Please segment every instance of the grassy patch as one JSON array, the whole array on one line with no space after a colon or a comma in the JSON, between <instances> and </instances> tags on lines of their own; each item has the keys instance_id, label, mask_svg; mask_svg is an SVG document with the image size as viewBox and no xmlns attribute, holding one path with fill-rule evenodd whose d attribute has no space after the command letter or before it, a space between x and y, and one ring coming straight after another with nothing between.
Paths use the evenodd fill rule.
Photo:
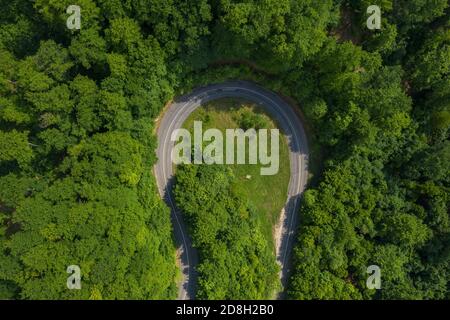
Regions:
<instances>
[{"instance_id":1,"label":"grassy patch","mask_svg":"<svg viewBox=\"0 0 450 320\"><path fill-rule=\"evenodd\" d=\"M287 196L287 190L290 177L289 149L288 148L286 137L280 129L280 144L279 172L271 176L266 176L260 175L261 164L252 165L248 164L235 165L227 165L232 169L235 176L239 182L235 187L240 189L255 207L258 213L263 229L264 234L269 242L273 245L272 232L273 225L277 222L280 213L285 203ZM256 114L265 125L265 128L270 129L277 128L276 124L262 109L251 102L244 101L240 99L219 99L199 108L191 114L184 124L183 127L193 132L193 121L203 121L203 131L212 128L219 129L224 135L226 129L242 128L241 123L244 115L251 113Z\"/></svg>"}]
</instances>

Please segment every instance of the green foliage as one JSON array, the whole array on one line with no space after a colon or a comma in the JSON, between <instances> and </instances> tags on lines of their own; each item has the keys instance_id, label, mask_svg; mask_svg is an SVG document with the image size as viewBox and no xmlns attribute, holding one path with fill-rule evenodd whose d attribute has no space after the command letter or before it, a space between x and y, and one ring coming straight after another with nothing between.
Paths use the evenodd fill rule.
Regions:
<instances>
[{"instance_id":1,"label":"green foliage","mask_svg":"<svg viewBox=\"0 0 450 320\"><path fill-rule=\"evenodd\" d=\"M247 130L251 128L254 128L255 130L267 128L269 126L265 118L261 115L257 113L247 109L244 109L239 115L237 120L239 125L241 129Z\"/></svg>"},{"instance_id":2,"label":"green foliage","mask_svg":"<svg viewBox=\"0 0 450 320\"><path fill-rule=\"evenodd\" d=\"M411 78L414 88L419 91L433 87L450 75L450 30L439 30L433 33L424 43L421 48L411 60L409 68L411 71Z\"/></svg>"},{"instance_id":3,"label":"green foliage","mask_svg":"<svg viewBox=\"0 0 450 320\"><path fill-rule=\"evenodd\" d=\"M33 156L33 152L30 147L28 143L28 136L29 132L19 132L15 130L10 131L12 132L6 132L0 131L0 163L11 161L17 161L20 167L24 168L23 167L29 164Z\"/></svg>"},{"instance_id":4,"label":"green foliage","mask_svg":"<svg viewBox=\"0 0 450 320\"><path fill-rule=\"evenodd\" d=\"M316 121L318 121L324 117L327 113L328 109L326 102L322 99L316 98L318 99L313 99L306 105L304 107L305 112L309 119Z\"/></svg>"},{"instance_id":5,"label":"green foliage","mask_svg":"<svg viewBox=\"0 0 450 320\"><path fill-rule=\"evenodd\" d=\"M283 71L300 66L308 58L318 52L326 37L325 29L334 15L332 1L299 1L277 0L257 1L249 0L245 1L221 0L218 7L219 16L214 30L213 43L219 58L229 57L250 59L274 71Z\"/></svg>"},{"instance_id":6,"label":"green foliage","mask_svg":"<svg viewBox=\"0 0 450 320\"><path fill-rule=\"evenodd\" d=\"M106 41L100 36L98 31L92 28L90 29L85 29L83 28L73 39L69 48L70 53L78 65L79 63L83 68L90 69L96 66L102 67L105 61L106 51Z\"/></svg>"},{"instance_id":7,"label":"green foliage","mask_svg":"<svg viewBox=\"0 0 450 320\"><path fill-rule=\"evenodd\" d=\"M449 176L450 150L448 138L450 124L449 41L449 6L446 0L303 1L165 0L120 1L116 0L78 0L82 13L82 30L66 29L68 0L0 0L0 229L0 298L49 299L174 299L176 270L169 211L159 198L151 172L155 158L154 120L175 92L184 93L196 85L232 79L254 80L296 100L304 113L311 142L311 168L322 162L308 191L304 194L300 225L288 295L296 299L449 299ZM251 206L235 186L236 178L220 168L200 166L180 169L177 199L189 216L195 244L201 251L199 294L200 298L269 298L276 286L276 266ZM382 269L382 291L376 293L365 288L366 266L377 263ZM365 25L367 5L378 4L382 10L382 30L368 30ZM66 290L67 265L78 264L82 267L82 290ZM259 126L258 119L244 115L242 127Z\"/></svg>"},{"instance_id":8,"label":"green foliage","mask_svg":"<svg viewBox=\"0 0 450 320\"><path fill-rule=\"evenodd\" d=\"M154 179L150 174L154 160L155 140L150 115L156 114L172 90L167 77L165 59L157 42L142 35L139 25L132 18L111 19L108 30L99 30L100 12L94 1L86 0L78 3L82 8L83 29L73 34L65 29L67 2L36 1L32 8L19 1L13 1L34 19L21 16L20 23L13 24L13 15L6 15L0 24L0 93L0 298L6 299L167 299L176 297L176 279L175 250L171 234L170 212L158 196ZM82 277L82 290L68 290L66 269L71 264L80 265ZM27 38L33 28L53 36L48 40L34 41ZM31 44L28 51L22 47L27 43ZM38 40L48 38L36 33ZM21 28L24 36L18 36Z\"/></svg>"},{"instance_id":9,"label":"green foliage","mask_svg":"<svg viewBox=\"0 0 450 320\"><path fill-rule=\"evenodd\" d=\"M389 55L374 38L366 46L375 52L369 54L349 42L339 44L331 42L311 62L313 67L305 66L306 72L314 72L311 82L320 84L300 93L307 118L315 122L319 142L327 147L323 172L317 185L306 193L301 211L302 223L299 232L299 242L294 254L295 266L288 295L294 299L352 299L359 298L404 299L448 299L449 258L447 247L449 242L448 205L449 178L448 131L447 115L448 105L448 63L445 30L430 31L431 38L424 39L420 49L406 59L403 65L382 67ZM380 265L382 274L382 291L375 293L365 287L366 269L371 264ZM415 94L407 97L406 87ZM436 16L442 15L440 9L435 12ZM423 21L428 21L428 16L422 16ZM382 30L375 37L384 35Z\"/></svg>"},{"instance_id":10,"label":"green foliage","mask_svg":"<svg viewBox=\"0 0 450 320\"><path fill-rule=\"evenodd\" d=\"M201 262L197 269L199 273L199 287L197 295L199 299L270 299L275 292L277 284L278 267L275 261L275 257L268 242L263 235L256 213L251 203L241 194L235 186L238 182L229 167L217 165L188 165L177 168L175 194L177 205L186 216L190 224L194 244L199 250Z\"/></svg>"}]
</instances>

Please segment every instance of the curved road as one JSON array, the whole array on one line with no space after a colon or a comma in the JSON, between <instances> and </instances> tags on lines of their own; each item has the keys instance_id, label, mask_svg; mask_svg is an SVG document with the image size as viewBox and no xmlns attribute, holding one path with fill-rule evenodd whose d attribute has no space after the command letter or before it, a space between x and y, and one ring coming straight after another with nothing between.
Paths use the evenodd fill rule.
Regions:
<instances>
[{"instance_id":1,"label":"curved road","mask_svg":"<svg viewBox=\"0 0 450 320\"><path fill-rule=\"evenodd\" d=\"M252 101L264 109L275 119L287 138L290 151L290 166L291 176L288 188L287 201L279 223L281 227L281 241L277 241L276 248L277 260L281 267L280 278L285 289L290 267L290 253L292 249L294 238L293 236L297 227L300 198L305 188L308 174L307 165L309 152L305 133L301 122L291 106L276 94L250 82L240 81L233 81L224 83L211 85L197 89L190 94L180 97L169 106L160 120L158 131L158 146L157 153L158 161L154 168L158 188L161 196L171 208L175 239L179 249L183 279L179 289L178 299L195 299L197 273L195 267L198 263L198 256L196 251L193 247L180 211L177 209L171 192L173 184L173 166L171 160L171 153L174 143L170 141L171 135L174 130L182 127L183 123L194 110L207 102L222 98L241 98Z\"/></svg>"}]
</instances>

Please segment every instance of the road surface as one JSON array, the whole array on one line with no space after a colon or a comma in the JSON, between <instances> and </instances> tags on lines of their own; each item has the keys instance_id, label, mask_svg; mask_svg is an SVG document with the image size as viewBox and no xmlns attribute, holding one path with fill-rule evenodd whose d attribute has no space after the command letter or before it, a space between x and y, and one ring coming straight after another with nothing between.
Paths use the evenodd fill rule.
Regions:
<instances>
[{"instance_id":1,"label":"road surface","mask_svg":"<svg viewBox=\"0 0 450 320\"><path fill-rule=\"evenodd\" d=\"M288 188L287 201L279 223L282 229L280 233L281 241L276 241L276 247L277 261L281 267L280 277L283 288L285 288L290 268L290 254L292 250L295 232L297 228L300 198L305 188L308 176L308 169L307 165L309 152L305 133L301 121L290 105L276 94L250 82L240 81L234 81L211 85L197 89L188 95L177 98L167 109L160 120L157 135L158 135L157 162L154 169L158 187L161 196L171 208L171 214L175 238L180 254L181 269L183 276L179 289L178 300L195 299L197 273L195 268L198 263L198 254L193 246L181 213L177 208L171 191L173 186L173 165L171 161L171 153L174 143L170 141L171 135L174 130L180 128L191 113L199 107L213 100L224 98L240 98L252 101L264 109L276 120L279 127L283 131L287 138L290 151L290 169L291 175ZM283 298L282 292L277 298Z\"/></svg>"}]
</instances>

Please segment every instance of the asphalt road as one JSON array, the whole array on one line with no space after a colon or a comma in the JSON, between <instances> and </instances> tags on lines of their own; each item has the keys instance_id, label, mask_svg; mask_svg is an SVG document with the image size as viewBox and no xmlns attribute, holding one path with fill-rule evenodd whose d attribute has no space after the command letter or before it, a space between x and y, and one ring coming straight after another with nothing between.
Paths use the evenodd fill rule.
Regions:
<instances>
[{"instance_id":1,"label":"asphalt road","mask_svg":"<svg viewBox=\"0 0 450 320\"><path fill-rule=\"evenodd\" d=\"M167 109L160 120L158 131L158 146L157 153L158 161L155 166L154 170L159 190L161 196L171 208L175 239L180 253L181 267L183 279L179 289L178 299L195 299L197 276L195 268L198 263L198 256L189 236L181 212L177 209L171 192L173 184L173 165L171 161L171 153L174 143L170 141L171 134L176 129L180 128L191 113L197 108L210 101L222 98L241 98L252 101L264 109L275 119L287 138L290 151L290 168L291 174L285 208L285 214L280 217L280 223L282 227L281 240L276 249L277 261L281 267L280 277L283 287L285 287L290 269L290 256L293 245L295 231L297 230L300 199L306 185L308 174L308 168L307 164L309 152L305 133L301 122L297 115L289 104L276 94L250 82L240 81L233 81L199 88L188 95L177 98ZM281 292L277 298L284 298Z\"/></svg>"}]
</instances>

